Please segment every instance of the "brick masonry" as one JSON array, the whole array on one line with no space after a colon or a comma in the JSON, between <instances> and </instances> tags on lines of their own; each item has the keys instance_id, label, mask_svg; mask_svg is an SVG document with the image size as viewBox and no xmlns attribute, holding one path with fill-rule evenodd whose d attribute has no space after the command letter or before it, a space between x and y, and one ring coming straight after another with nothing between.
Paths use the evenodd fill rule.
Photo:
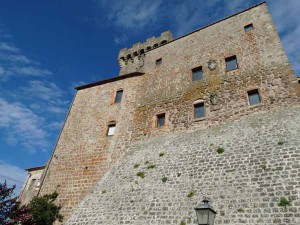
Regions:
<instances>
[{"instance_id":1,"label":"brick masonry","mask_svg":"<svg viewBox=\"0 0 300 225\"><path fill-rule=\"evenodd\" d=\"M250 211L250 204L256 204L249 196L245 197L242 193L261 193L258 185L268 181L255 180L255 174L271 173L270 171L255 172L262 163L273 164L267 160L270 154L283 146L275 146L279 139L293 140L295 132L300 130L291 114L286 118L274 117L273 112L286 109L282 115L296 109L300 102L300 86L284 51L265 3L250 9L153 49L145 53L143 64L139 69L144 75L127 78L122 67L120 73L124 79L78 90L53 154L45 170L40 195L57 190L59 194L58 203L63 205L62 212L67 220L75 208L92 190L104 187L116 196L108 194L110 201L103 199L103 203L107 208L90 207L90 211L82 204L73 221L82 221L81 212L87 222L78 224L117 224L117 221L135 225L138 217L141 224L157 224L161 221L177 225L178 219L170 209L185 212L179 216L190 216L191 206L200 198L185 201L178 199L184 196L195 180L194 188L214 174L215 179L204 190L221 212L226 205L240 205L242 200L249 205L243 207ZM143 158L150 156L149 160L159 165L154 180L147 177L135 189L130 196L127 188L133 184L124 178L132 173L132 160L143 164ZM151 202L152 212L141 217L140 207L128 204L139 193L139 189L153 194L144 204ZM259 123L254 120L255 130L246 119L260 117L264 119L274 118L261 134L266 139L266 143L256 141L253 131L258 132ZM233 135L216 133L217 140L213 137L199 145L199 151L204 154L196 154L196 147L192 144L197 133L202 141L206 133L213 133L227 125L226 132L230 131ZM220 204L221 198L214 195L225 182L234 182L232 176L240 181L236 192L222 193L226 202ZM267 176L272 178L279 172L280 183L278 188L285 188L285 182L289 182L297 168L288 167L283 170L273 172ZM275 166L280 160L295 163L298 156L296 141L291 141L288 150L292 152L284 158L276 154ZM248 214L236 215L224 209L226 217L233 224L239 224L240 217L250 224L250 217L255 218L254 209ZM183 178L174 179L174 186L169 186L171 181L157 189L156 185L162 175L162 169L169 178L173 177L177 170L182 170ZM206 102L206 116L200 120L195 120L193 113L193 103L199 101ZM248 103L247 91L258 88L262 103L251 107ZM236 54L238 62L238 69L226 73L225 58ZM203 67L204 79L192 82L192 68ZM171 159L170 155L174 150L174 160L164 165L155 159L158 153L155 148L169 156L158 160ZM166 113L166 125L160 128L156 128L156 115L160 113ZM262 212L269 210L266 215L277 217L270 205L254 205ZM115 136L107 137L107 126L112 122L117 123ZM114 105L115 92L121 88L124 92L122 102ZM214 150L217 145L224 146L226 153L222 156L214 155ZM196 173L197 180L191 179L186 187L180 180ZM217 67L213 71L207 67L210 60L215 60ZM246 33L243 26L253 23L254 29ZM124 162L124 168L117 172L115 165ZM210 162L203 171L198 162ZM126 64L126 71L133 71L137 66L132 63L133 68ZM284 130L274 128L277 122L284 126ZM96 202L102 200L102 195L93 195ZM110 205L120 204L112 214ZM155 61L162 57L162 64L156 66ZM275 195L279 191L275 188L269 190ZM170 201L170 195L181 202ZM165 202L160 202L159 198L164 199L164 193L167 197ZM230 130L230 124L240 123ZM146 154L138 159L134 154ZM230 169L235 170L224 175L223 172ZM131 213L132 219L126 217L127 211ZM105 212L105 218L95 216ZM257 162L250 161L252 153ZM263 219L260 224L272 223ZM282 138L276 133L282 130ZM245 139L245 145L237 141ZM134 156L131 161L129 157L129 152ZM243 135L249 134L251 138L247 139ZM140 203L141 208L144 201L140 197ZM286 127L281 121L288 121ZM241 161L237 156L243 157L245 161ZM293 215L299 215L299 208ZM120 188L125 188L121 196ZM201 193L197 192L197 197L202 197ZM123 174L116 178L114 174ZM267 200L270 204L276 200ZM225 157L231 152L230 158ZM115 172L110 171L113 166ZM85 200L83 204L90 203ZM164 146L164 151L159 145ZM132 214L136 210L137 215ZM213 159L217 160L215 165ZM114 185L110 187L105 184Z\"/></svg>"}]
</instances>

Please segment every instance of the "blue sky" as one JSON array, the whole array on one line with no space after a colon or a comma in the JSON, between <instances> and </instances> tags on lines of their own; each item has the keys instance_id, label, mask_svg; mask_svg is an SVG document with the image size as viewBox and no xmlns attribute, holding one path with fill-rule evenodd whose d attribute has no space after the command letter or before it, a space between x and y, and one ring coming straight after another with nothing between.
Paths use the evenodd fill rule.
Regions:
<instances>
[{"instance_id":1,"label":"blue sky","mask_svg":"<svg viewBox=\"0 0 300 225\"><path fill-rule=\"evenodd\" d=\"M97 0L75 1L69 0L43 1L33 0L23 1L12 0L1 2L0 13L0 181L4 180L3 176L11 178L20 182L10 180L9 184L16 183L19 190L26 175L24 168L39 166L46 163L52 151L74 94L73 87L86 83L111 77L117 76L119 69L117 58L119 49L130 46L134 43L139 41L144 42L148 37L160 35L163 31L170 29L176 37L180 36L260 2L256 0L232 0L228 1L220 0L187 0L183 1L175 0L166 1L160 0L145 1L139 0L124 1L120 0ZM300 0L273 0L268 2L274 20L282 41L294 68L296 73L300 75L300 26Z\"/></svg>"}]
</instances>

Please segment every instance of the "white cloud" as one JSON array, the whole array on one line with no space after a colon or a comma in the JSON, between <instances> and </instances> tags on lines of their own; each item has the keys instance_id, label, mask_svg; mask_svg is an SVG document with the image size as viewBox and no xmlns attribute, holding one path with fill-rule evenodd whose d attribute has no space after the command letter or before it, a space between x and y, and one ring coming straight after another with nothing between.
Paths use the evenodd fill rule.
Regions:
<instances>
[{"instance_id":1,"label":"white cloud","mask_svg":"<svg viewBox=\"0 0 300 225\"><path fill-rule=\"evenodd\" d=\"M0 42L0 50L9 51L7 52L12 52L16 53L19 52L19 49L15 46L12 44L11 44L4 42Z\"/></svg>"},{"instance_id":2,"label":"white cloud","mask_svg":"<svg viewBox=\"0 0 300 225\"><path fill-rule=\"evenodd\" d=\"M300 17L299 11L300 7L300 0L292 0L284 1L278 0L274 0L269 2L271 12L282 41L284 47L295 70L297 75L300 75L300 42L298 41L300 38L300 23L299 25Z\"/></svg>"},{"instance_id":3,"label":"white cloud","mask_svg":"<svg viewBox=\"0 0 300 225\"><path fill-rule=\"evenodd\" d=\"M19 194L24 183L27 175L27 172L23 169L20 168L16 166L0 160L0 181L2 184L6 180L8 186L10 187L14 185L16 185L15 193L18 194Z\"/></svg>"},{"instance_id":4,"label":"white cloud","mask_svg":"<svg viewBox=\"0 0 300 225\"><path fill-rule=\"evenodd\" d=\"M164 1L160 0L145 1L139 0L124 1L112 0L95 0L94 2L108 13L102 17L100 22L98 23L102 25L104 20L105 23L109 22L119 27L132 29L142 28L149 23L156 21L158 12L160 7Z\"/></svg>"},{"instance_id":5,"label":"white cloud","mask_svg":"<svg viewBox=\"0 0 300 225\"><path fill-rule=\"evenodd\" d=\"M11 144L19 144L26 148L29 152L34 152L38 150L43 150L48 147L49 144L47 140L47 133L45 129L43 129L44 119L31 111L31 110L24 105L18 102L11 103L0 97L0 127L6 130L7 135L6 140Z\"/></svg>"},{"instance_id":6,"label":"white cloud","mask_svg":"<svg viewBox=\"0 0 300 225\"><path fill-rule=\"evenodd\" d=\"M120 35L115 37L114 39L114 43L119 44L123 44L127 42L128 40L128 38L126 34L122 34Z\"/></svg>"},{"instance_id":7,"label":"white cloud","mask_svg":"<svg viewBox=\"0 0 300 225\"><path fill-rule=\"evenodd\" d=\"M14 72L22 75L37 76L43 76L52 75L53 73L51 71L43 69L36 68L36 67L31 66L29 67L17 67L13 68L13 70Z\"/></svg>"}]
</instances>

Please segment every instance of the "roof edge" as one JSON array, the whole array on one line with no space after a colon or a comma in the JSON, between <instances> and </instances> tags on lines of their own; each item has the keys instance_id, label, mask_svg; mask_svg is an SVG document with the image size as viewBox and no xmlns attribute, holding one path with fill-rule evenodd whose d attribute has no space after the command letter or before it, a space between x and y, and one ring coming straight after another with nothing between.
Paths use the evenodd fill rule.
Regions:
<instances>
[{"instance_id":1,"label":"roof edge","mask_svg":"<svg viewBox=\"0 0 300 225\"><path fill-rule=\"evenodd\" d=\"M245 12L257 7L264 4L267 4L266 0L263 1L259 3L249 7L243 10L226 17L225 17L222 19L216 21L204 26L197 29L179 37L169 42L168 42L164 45L158 47L154 49L152 49L148 52L153 51L159 48L169 44L180 39L190 35L199 31L207 28L221 22L231 18Z\"/></svg>"},{"instance_id":2,"label":"roof edge","mask_svg":"<svg viewBox=\"0 0 300 225\"><path fill-rule=\"evenodd\" d=\"M45 168L45 166L37 166L39 167L35 167L24 169L29 172L39 170L41 170Z\"/></svg>"},{"instance_id":3,"label":"roof edge","mask_svg":"<svg viewBox=\"0 0 300 225\"><path fill-rule=\"evenodd\" d=\"M110 78L108 79L102 80L84 85L76 87L75 88L77 91L80 90L96 86L102 85L104 84L113 82L129 78L134 77L140 76L144 75L144 73L138 72L134 72L132 73L131 73L115 77Z\"/></svg>"}]
</instances>

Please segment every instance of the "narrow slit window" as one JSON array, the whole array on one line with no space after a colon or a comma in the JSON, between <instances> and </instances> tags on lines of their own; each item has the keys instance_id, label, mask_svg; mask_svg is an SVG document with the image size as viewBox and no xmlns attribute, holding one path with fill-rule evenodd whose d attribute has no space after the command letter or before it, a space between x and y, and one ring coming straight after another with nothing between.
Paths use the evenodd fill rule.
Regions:
<instances>
[{"instance_id":1,"label":"narrow slit window","mask_svg":"<svg viewBox=\"0 0 300 225\"><path fill-rule=\"evenodd\" d=\"M252 31L254 28L252 23L247 25L244 27L246 33Z\"/></svg>"},{"instance_id":2,"label":"narrow slit window","mask_svg":"<svg viewBox=\"0 0 300 225\"><path fill-rule=\"evenodd\" d=\"M205 103L203 102L199 103L194 104L194 117L196 118L200 118L205 117Z\"/></svg>"},{"instance_id":3,"label":"narrow slit window","mask_svg":"<svg viewBox=\"0 0 300 225\"><path fill-rule=\"evenodd\" d=\"M107 137L108 136L113 136L115 132L115 130L116 124L112 124L108 125Z\"/></svg>"},{"instance_id":4,"label":"narrow slit window","mask_svg":"<svg viewBox=\"0 0 300 225\"><path fill-rule=\"evenodd\" d=\"M259 104L261 103L260 94L259 96L259 92L256 88L256 90L249 91L248 93L249 105L254 105Z\"/></svg>"},{"instance_id":5,"label":"narrow slit window","mask_svg":"<svg viewBox=\"0 0 300 225\"><path fill-rule=\"evenodd\" d=\"M238 65L237 58L234 54L234 56L229 57L225 59L226 65L226 70L229 71L233 70L238 69Z\"/></svg>"},{"instance_id":6,"label":"narrow slit window","mask_svg":"<svg viewBox=\"0 0 300 225\"><path fill-rule=\"evenodd\" d=\"M120 90L116 92L115 101L115 103L120 103L122 99L123 94L123 90Z\"/></svg>"},{"instance_id":7,"label":"narrow slit window","mask_svg":"<svg viewBox=\"0 0 300 225\"><path fill-rule=\"evenodd\" d=\"M199 80L203 79L203 72L202 67L200 67L192 69L192 75L193 77L192 76L193 81Z\"/></svg>"},{"instance_id":8,"label":"narrow slit window","mask_svg":"<svg viewBox=\"0 0 300 225\"><path fill-rule=\"evenodd\" d=\"M161 127L165 126L165 114L161 114L157 115L157 127Z\"/></svg>"},{"instance_id":9,"label":"narrow slit window","mask_svg":"<svg viewBox=\"0 0 300 225\"><path fill-rule=\"evenodd\" d=\"M156 65L161 65L162 63L162 58L156 60Z\"/></svg>"}]
</instances>

